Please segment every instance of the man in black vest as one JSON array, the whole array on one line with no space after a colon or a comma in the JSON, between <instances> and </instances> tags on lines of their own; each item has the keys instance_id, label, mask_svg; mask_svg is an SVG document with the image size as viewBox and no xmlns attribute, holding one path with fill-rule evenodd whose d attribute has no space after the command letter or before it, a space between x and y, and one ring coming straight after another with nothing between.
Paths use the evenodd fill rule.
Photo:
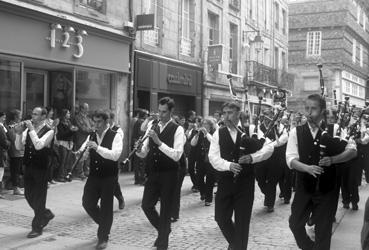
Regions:
<instances>
[{"instance_id":1,"label":"man in black vest","mask_svg":"<svg viewBox=\"0 0 369 250\"><path fill-rule=\"evenodd\" d=\"M147 157L147 163L146 167L147 177L142 202L142 209L150 222L158 232L158 236L154 244L157 249L168 249L168 240L170 232L170 220L174 194L176 187L178 176L179 161L182 155L185 141L184 131L182 127L175 123L171 118L175 103L172 99L168 97L160 98L158 107L160 123L154 120L150 124L145 134L150 138L144 142L141 150L138 150L137 155L142 158ZM160 217L156 210L155 206L160 198Z\"/></svg>"},{"instance_id":2,"label":"man in black vest","mask_svg":"<svg viewBox=\"0 0 369 250\"><path fill-rule=\"evenodd\" d=\"M210 145L209 154L209 160L213 167L220 172L217 193L215 199L215 219L218 225L229 245L229 249L243 250L247 249L249 228L254 197L254 192L255 180L253 166L252 164L266 160L273 154L273 144L267 143L259 150L254 153L245 155L240 157L240 149L241 133L235 128L242 125L239 119L240 113L240 106L236 103L232 102L223 104L223 110L225 126L215 131ZM245 148L252 147L251 143L250 145L243 145ZM232 218L233 212L235 220L233 223Z\"/></svg>"},{"instance_id":3,"label":"man in black vest","mask_svg":"<svg viewBox=\"0 0 369 250\"><path fill-rule=\"evenodd\" d=\"M113 220L113 199L116 186L116 180L118 173L118 160L121 154L123 146L122 138L120 134L111 130L108 122L109 118L109 114L103 111L96 111L93 116L93 120L95 124L96 132L89 135L82 148L82 150L87 147L90 154L90 172L84 188L83 199L82 197L83 206L86 211L95 222L99 225L97 235L99 239L95 249L106 249ZM97 204L100 199L100 206Z\"/></svg>"},{"instance_id":4,"label":"man in black vest","mask_svg":"<svg viewBox=\"0 0 369 250\"><path fill-rule=\"evenodd\" d=\"M24 146L24 158L23 162L25 166L24 182L25 196L28 203L33 210L35 215L32 221L32 231L26 236L29 238L34 238L40 236L42 233L43 229L54 216L54 215L50 210L46 208L46 202L48 183L48 162L50 150L49 148L55 132L47 126L45 122L47 112L45 108L37 107L32 110L32 120L27 120L21 123L15 128L18 133L16 137L16 148L21 151Z\"/></svg>"},{"instance_id":5,"label":"man in black vest","mask_svg":"<svg viewBox=\"0 0 369 250\"><path fill-rule=\"evenodd\" d=\"M326 108L325 100L318 94L309 95L305 105L305 109L308 114L308 123L293 129L290 134L286 151L286 160L289 167L297 170L297 187L291 209L291 215L289 219L289 225L299 248L304 249L313 249L326 250L330 249L330 245L332 232L332 224L334 220L338 193L336 173L336 164L348 161L356 156L356 143L350 138L343 152L334 156L326 156L320 157L320 136L322 132L317 126L321 124ZM311 213L313 214L315 225L315 243L308 236L305 229L305 225L309 219Z\"/></svg>"}]
</instances>

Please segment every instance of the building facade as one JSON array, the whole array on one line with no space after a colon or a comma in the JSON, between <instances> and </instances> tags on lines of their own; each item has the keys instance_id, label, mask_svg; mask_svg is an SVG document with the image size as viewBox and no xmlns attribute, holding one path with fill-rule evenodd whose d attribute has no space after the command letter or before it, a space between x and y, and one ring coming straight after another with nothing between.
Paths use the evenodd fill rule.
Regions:
<instances>
[{"instance_id":1,"label":"building facade","mask_svg":"<svg viewBox=\"0 0 369 250\"><path fill-rule=\"evenodd\" d=\"M229 78L231 78L238 97L242 101L244 110L248 110L252 113L256 112L260 96L262 100L262 105L270 106L274 104L272 96L278 88L287 88L294 83L289 83L288 74L288 6L287 1L275 0L208 0L203 3L203 22L204 36L203 40L204 56L204 78L203 111L204 115L211 115L220 108L223 102L231 99L229 88ZM218 55L219 61L214 60L214 55ZM247 89L247 97L244 93Z\"/></svg>"},{"instance_id":2,"label":"building facade","mask_svg":"<svg viewBox=\"0 0 369 250\"><path fill-rule=\"evenodd\" d=\"M203 1L199 0L140 0L134 2L134 15L151 14L155 14L154 30L136 31L134 69L135 73L134 78L134 102L133 104L134 108L144 108L152 111L156 111L158 106L158 100L165 96L173 97L176 103L175 114L180 115L186 115L189 110L193 110L201 115L202 104L201 100L202 96L202 84L203 78L201 36L202 28L201 11L200 7Z\"/></svg>"},{"instance_id":3,"label":"building facade","mask_svg":"<svg viewBox=\"0 0 369 250\"><path fill-rule=\"evenodd\" d=\"M349 102L359 108L363 107L368 96L367 82L369 74L368 54L369 48L369 2L358 0L325 0L321 1L307 0L291 0L289 6L289 46L289 69L295 76L293 95L289 100L289 104L302 112L304 103L300 101L308 95L314 93L321 93L319 79L318 63L323 65L322 69L325 86L325 93L328 106L334 105L340 101L344 101L346 96L350 97Z\"/></svg>"},{"instance_id":4,"label":"building facade","mask_svg":"<svg viewBox=\"0 0 369 250\"><path fill-rule=\"evenodd\" d=\"M35 106L50 106L55 108L57 112L65 108L73 110L81 104L85 102L89 104L92 111L98 108L113 110L125 133L127 133L129 87L128 83L129 69L129 45L132 40L123 30L123 22L129 19L128 6L128 1L106 1L65 0L61 1L43 0L26 1L8 0L0 2L0 30L2 34L0 38L0 109L5 112L15 108L22 110L24 116L28 116Z\"/></svg>"}]
</instances>

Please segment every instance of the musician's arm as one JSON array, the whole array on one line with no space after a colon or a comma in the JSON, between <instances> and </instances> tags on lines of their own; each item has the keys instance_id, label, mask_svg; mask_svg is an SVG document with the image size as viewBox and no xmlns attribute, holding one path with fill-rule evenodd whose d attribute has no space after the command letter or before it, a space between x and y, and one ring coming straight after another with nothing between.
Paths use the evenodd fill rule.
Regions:
<instances>
[{"instance_id":1,"label":"musician's arm","mask_svg":"<svg viewBox=\"0 0 369 250\"><path fill-rule=\"evenodd\" d=\"M88 135L86 139L81 146L77 151L76 153L80 153L84 151L86 147L87 143L90 139L90 135Z\"/></svg>"},{"instance_id":2,"label":"musician's arm","mask_svg":"<svg viewBox=\"0 0 369 250\"><path fill-rule=\"evenodd\" d=\"M214 132L212 140L210 144L209 152L208 155L209 161L213 167L215 169L219 171L230 171L230 168L231 162L227 161L222 158L221 157L220 153L219 140L219 132L218 130Z\"/></svg>"},{"instance_id":3,"label":"musician's arm","mask_svg":"<svg viewBox=\"0 0 369 250\"><path fill-rule=\"evenodd\" d=\"M163 143L163 141L159 147L160 152L161 151L173 160L175 161L179 161L183 153L184 146L185 142L184 137L184 131L182 127L180 126L178 126L175 133L174 137L174 141L173 148L172 148Z\"/></svg>"},{"instance_id":4,"label":"musician's arm","mask_svg":"<svg viewBox=\"0 0 369 250\"><path fill-rule=\"evenodd\" d=\"M266 160L271 157L272 153L273 155L274 147L273 145L274 144L265 142L262 148L256 152L250 155L252 159L252 163L257 163Z\"/></svg>"},{"instance_id":5,"label":"musician's arm","mask_svg":"<svg viewBox=\"0 0 369 250\"><path fill-rule=\"evenodd\" d=\"M96 152L102 156L103 158L108 159L113 161L117 161L119 158L121 154L123 147L123 141L121 135L118 133L116 133L116 134L113 141L112 148L110 149L103 147L99 145L97 148Z\"/></svg>"},{"instance_id":6,"label":"musician's arm","mask_svg":"<svg viewBox=\"0 0 369 250\"><path fill-rule=\"evenodd\" d=\"M283 132L281 136L273 142L274 147L278 147L283 145L287 143L288 142L288 138L289 138L288 134L286 130L283 130Z\"/></svg>"},{"instance_id":7,"label":"musician's arm","mask_svg":"<svg viewBox=\"0 0 369 250\"><path fill-rule=\"evenodd\" d=\"M141 158L145 158L147 155L149 151L149 139L147 135L150 130L151 130L151 125L146 131L145 136L144 134L143 138L146 138L142 145L141 149L139 149L136 151L136 155Z\"/></svg>"},{"instance_id":8,"label":"musician's arm","mask_svg":"<svg viewBox=\"0 0 369 250\"><path fill-rule=\"evenodd\" d=\"M54 130L50 130L40 138L38 136L35 130L31 130L29 133L31 139L34 146L36 150L40 150L49 145L50 145L51 142L54 136Z\"/></svg>"},{"instance_id":9,"label":"musician's arm","mask_svg":"<svg viewBox=\"0 0 369 250\"><path fill-rule=\"evenodd\" d=\"M357 155L357 149L356 144L354 140L350 139L347 144L345 149L344 152L334 156L331 156L331 160L332 164L334 164L346 162L356 157Z\"/></svg>"},{"instance_id":10,"label":"musician's arm","mask_svg":"<svg viewBox=\"0 0 369 250\"><path fill-rule=\"evenodd\" d=\"M296 170L305 172L305 167L303 163L299 162L298 144L297 137L296 128L293 128L290 132L290 133L287 144L286 151L286 162L289 168L292 169L296 169Z\"/></svg>"}]
</instances>

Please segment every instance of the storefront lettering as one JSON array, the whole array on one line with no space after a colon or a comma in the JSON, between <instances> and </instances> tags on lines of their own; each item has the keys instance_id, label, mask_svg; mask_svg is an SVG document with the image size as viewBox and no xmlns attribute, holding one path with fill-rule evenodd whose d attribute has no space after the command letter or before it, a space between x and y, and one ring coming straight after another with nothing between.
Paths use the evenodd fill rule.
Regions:
<instances>
[{"instance_id":1,"label":"storefront lettering","mask_svg":"<svg viewBox=\"0 0 369 250\"><path fill-rule=\"evenodd\" d=\"M169 84L174 84L188 86L192 86L192 75L190 74L177 72L175 73L168 73L167 80Z\"/></svg>"},{"instance_id":2,"label":"storefront lettering","mask_svg":"<svg viewBox=\"0 0 369 250\"><path fill-rule=\"evenodd\" d=\"M71 45L75 46L77 53L73 53L73 57L77 58L81 58L82 57L84 52L83 39L82 35L83 35L87 36L87 32L84 30L79 31L74 37L76 41L75 43L71 42L71 34L68 32L75 32L74 28L70 27L64 27L64 28L59 24L51 24L50 35L50 37L45 38L50 41L50 47L55 49L56 43L60 43L62 48L70 48ZM57 30L61 30L63 29L64 31L62 34L62 39L57 39L56 36L56 32Z\"/></svg>"}]
</instances>

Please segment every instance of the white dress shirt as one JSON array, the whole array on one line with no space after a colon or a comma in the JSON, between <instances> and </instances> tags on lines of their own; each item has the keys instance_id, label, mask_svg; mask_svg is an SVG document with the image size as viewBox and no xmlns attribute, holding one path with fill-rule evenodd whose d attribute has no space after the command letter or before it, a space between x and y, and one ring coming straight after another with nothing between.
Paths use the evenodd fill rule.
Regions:
<instances>
[{"instance_id":1,"label":"white dress shirt","mask_svg":"<svg viewBox=\"0 0 369 250\"><path fill-rule=\"evenodd\" d=\"M291 130L288 140L286 152L286 161L289 168L291 169L291 164L292 160L296 159L299 160L298 145L297 135L296 131L296 127ZM347 142L348 142L345 149L350 149L357 150L355 141L350 138ZM315 138L319 130L319 128L315 128L311 127L309 123L308 124L312 136L315 140ZM334 124L333 134L335 138L336 137L339 126L338 124ZM343 141L344 140L346 136L346 134L345 130L341 130L341 134L340 137Z\"/></svg>"},{"instance_id":2,"label":"white dress shirt","mask_svg":"<svg viewBox=\"0 0 369 250\"><path fill-rule=\"evenodd\" d=\"M29 133L31 140L36 150L40 150L44 148L49 146L54 136L54 131L55 130L51 129L47 132L40 138L39 138L37 134L44 126L46 126L45 121L38 126L38 127L31 131ZM26 143L27 134L29 130L28 127L22 134L18 134L16 135L15 146L17 150L24 150L24 146Z\"/></svg>"},{"instance_id":3,"label":"white dress shirt","mask_svg":"<svg viewBox=\"0 0 369 250\"><path fill-rule=\"evenodd\" d=\"M101 137L96 133L97 144L98 146L96 150L97 153L102 157L106 159L114 161L118 161L123 149L123 140L120 134L117 132L114 138L111 149L110 149L100 146L107 131L108 131L109 127L103 131ZM80 151L82 152L85 148L87 144L87 143L90 139L90 134L79 150Z\"/></svg>"},{"instance_id":4,"label":"white dress shirt","mask_svg":"<svg viewBox=\"0 0 369 250\"><path fill-rule=\"evenodd\" d=\"M277 134L275 134L275 136L276 140L273 142L273 146L275 147L279 147L285 145L288 141L288 134L283 124L280 124L278 127L278 133L280 134L279 138ZM274 133L274 130L273 131Z\"/></svg>"},{"instance_id":5,"label":"white dress shirt","mask_svg":"<svg viewBox=\"0 0 369 250\"><path fill-rule=\"evenodd\" d=\"M161 151L170 158L175 161L179 161L183 153L185 141L185 136L184 129L180 126L178 126L175 132L174 139L173 148L170 147L163 142L162 142L161 146L158 147L160 151ZM136 155L142 158L146 157L150 149L149 148L149 139L146 139L144 142L140 152L136 152ZM161 122L158 123L160 133L162 133L165 128L170 122L175 122L171 119L166 123L164 124ZM152 126L152 121L148 124L148 128L145 134L145 138L150 130L151 130Z\"/></svg>"},{"instance_id":6,"label":"white dress shirt","mask_svg":"<svg viewBox=\"0 0 369 250\"><path fill-rule=\"evenodd\" d=\"M218 130L216 131L215 131L210 142L210 147L208 157L209 155L209 161L213 167L214 168L219 171L230 171L230 166L232 162L226 160L222 158L221 157L220 153L219 138L219 130ZM262 148L258 151L250 155L252 159L252 163L255 163L263 161L268 159L272 154L274 150L273 144L265 142ZM231 136L234 143L236 143L237 135L238 131L235 129L232 130L227 127L228 130Z\"/></svg>"}]
</instances>

